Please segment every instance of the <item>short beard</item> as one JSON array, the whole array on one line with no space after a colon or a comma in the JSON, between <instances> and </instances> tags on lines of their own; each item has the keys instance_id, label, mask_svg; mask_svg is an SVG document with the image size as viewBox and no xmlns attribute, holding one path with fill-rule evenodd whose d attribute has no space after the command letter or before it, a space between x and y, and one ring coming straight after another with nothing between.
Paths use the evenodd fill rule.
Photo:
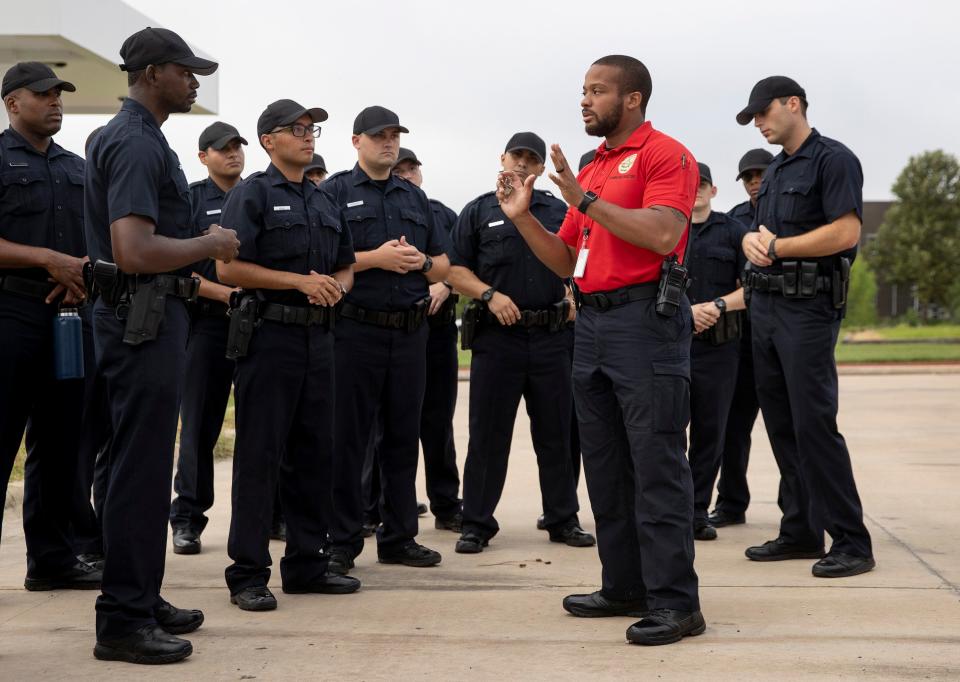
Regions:
<instances>
[{"instance_id":1,"label":"short beard","mask_svg":"<svg viewBox=\"0 0 960 682\"><path fill-rule=\"evenodd\" d=\"M623 115L623 109L621 108L604 117L597 116L594 123L585 125L585 132L589 135L599 137L606 137L615 132L620 125Z\"/></svg>"}]
</instances>

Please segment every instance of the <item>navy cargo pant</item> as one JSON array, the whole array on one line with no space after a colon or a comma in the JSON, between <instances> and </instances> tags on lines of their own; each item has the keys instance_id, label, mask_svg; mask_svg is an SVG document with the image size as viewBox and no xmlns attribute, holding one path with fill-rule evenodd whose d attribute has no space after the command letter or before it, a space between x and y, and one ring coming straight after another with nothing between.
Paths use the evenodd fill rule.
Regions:
<instances>
[{"instance_id":1,"label":"navy cargo pant","mask_svg":"<svg viewBox=\"0 0 960 682\"><path fill-rule=\"evenodd\" d=\"M154 609L158 606L164 570L174 449L189 323L186 306L181 299L167 297L165 315L156 339L134 346L122 343L125 322L117 319L113 310L100 300L94 306L94 326L98 361L109 397L112 434L110 449L110 481L102 515L105 562L101 593L96 602L98 640L120 638L145 625L155 624Z\"/></svg>"},{"instance_id":2,"label":"navy cargo pant","mask_svg":"<svg viewBox=\"0 0 960 682\"><path fill-rule=\"evenodd\" d=\"M464 470L463 530L489 540L500 530L494 515L505 485L512 434L521 397L525 400L538 467L544 521L547 528L559 528L577 519L578 505L570 454L571 383L569 366L568 329L553 334L543 327L521 328L503 328L493 323L485 323L479 328L472 346L470 393L470 436Z\"/></svg>"},{"instance_id":3,"label":"navy cargo pant","mask_svg":"<svg viewBox=\"0 0 960 682\"><path fill-rule=\"evenodd\" d=\"M74 487L73 511L71 517L74 535L75 550L77 554L103 554L101 514L109 478L110 415L105 383L97 367L92 319L92 306L87 306L80 311L84 324L84 360L85 372L79 447L78 467ZM91 505L91 491L93 500Z\"/></svg>"},{"instance_id":4,"label":"navy cargo pant","mask_svg":"<svg viewBox=\"0 0 960 682\"><path fill-rule=\"evenodd\" d=\"M846 444L837 427L838 397L838 380L834 354L841 321L840 312L833 308L829 294L820 294L812 299L786 299L780 295L755 292L750 303L755 374L759 401L767 431L782 478L780 504L783 514L779 535L789 542L813 548L823 547L823 529L829 533L833 541L831 550L861 557L872 556L871 538L863 523L863 513Z\"/></svg>"},{"instance_id":5,"label":"navy cargo pant","mask_svg":"<svg viewBox=\"0 0 960 682\"><path fill-rule=\"evenodd\" d=\"M750 498L747 475L752 432L759 410L753 367L751 328L746 311L741 311L741 321L743 332L740 342L739 362L736 386L726 426L717 493L716 509L732 516L739 516L744 514L749 504Z\"/></svg>"},{"instance_id":6,"label":"navy cargo pant","mask_svg":"<svg viewBox=\"0 0 960 682\"><path fill-rule=\"evenodd\" d=\"M214 450L221 431L232 385L235 363L225 357L229 321L223 316L201 316L197 315L193 323L187 349L186 369L181 408L181 426L179 454L174 485L176 496L171 506L170 522L173 529L188 528L200 534L207 524L206 512L212 507L214 500L214 485L213 474Z\"/></svg>"},{"instance_id":7,"label":"navy cargo pant","mask_svg":"<svg viewBox=\"0 0 960 682\"><path fill-rule=\"evenodd\" d=\"M370 447L371 433L375 432L378 415L384 432L378 448L381 495L380 513L383 524L377 531L378 546L389 552L411 541L419 533L416 494L416 474L419 457L419 429L425 381L426 348L429 327L425 323L413 332L382 327L341 318L336 325L336 367L337 387L333 500L333 516L330 532L330 546L356 557L363 549L362 533L364 501L361 479L364 462Z\"/></svg>"},{"instance_id":8,"label":"navy cargo pant","mask_svg":"<svg viewBox=\"0 0 960 682\"><path fill-rule=\"evenodd\" d=\"M431 511L436 518L449 519L460 510L460 481L454 442L453 419L456 406L458 385L458 355L457 351L458 331L454 322L440 325L430 325L426 354L426 381L420 421L420 441L423 453L426 489ZM363 482L367 520L378 523L380 519L379 507L381 494L379 464L377 448L382 437L382 428L378 427L378 431L372 438L363 473Z\"/></svg>"},{"instance_id":9,"label":"navy cargo pant","mask_svg":"<svg viewBox=\"0 0 960 682\"><path fill-rule=\"evenodd\" d=\"M287 526L285 555L279 564L283 586L296 589L310 585L326 573L327 557L323 552L328 531L333 447L334 395L334 338L325 327L294 325L265 320L252 336L247 357L237 359L235 376L236 440L233 465L232 512L227 552L234 563L225 570L226 583L233 595L248 587L266 586L270 577L269 539L277 481Z\"/></svg>"},{"instance_id":10,"label":"navy cargo pant","mask_svg":"<svg viewBox=\"0 0 960 682\"><path fill-rule=\"evenodd\" d=\"M573 383L586 481L595 518L599 553L602 564L602 594L616 600L646 598L650 607L692 611L699 610L698 579L694 570L693 491L690 471L685 452L689 406L691 311L685 299L676 315L667 319L656 314L653 299L634 302L602 311L586 306L581 308L576 325Z\"/></svg>"},{"instance_id":11,"label":"navy cargo pant","mask_svg":"<svg viewBox=\"0 0 960 682\"><path fill-rule=\"evenodd\" d=\"M716 347L704 341L694 337L691 346L690 433L690 444L688 454L694 489L694 523L706 523L714 485L720 466L724 441L724 433L736 385L739 354L739 341L733 340Z\"/></svg>"},{"instance_id":12,"label":"navy cargo pant","mask_svg":"<svg viewBox=\"0 0 960 682\"><path fill-rule=\"evenodd\" d=\"M57 308L38 299L22 297L14 293L0 292L0 338L4 356L0 364L0 494L5 498L10 474L24 434L27 456L24 487L23 518L28 574L37 577L52 576L72 566L76 561L72 546L71 518L75 475L78 464L78 442L84 383L82 379L56 381L53 375L53 318Z\"/></svg>"}]
</instances>

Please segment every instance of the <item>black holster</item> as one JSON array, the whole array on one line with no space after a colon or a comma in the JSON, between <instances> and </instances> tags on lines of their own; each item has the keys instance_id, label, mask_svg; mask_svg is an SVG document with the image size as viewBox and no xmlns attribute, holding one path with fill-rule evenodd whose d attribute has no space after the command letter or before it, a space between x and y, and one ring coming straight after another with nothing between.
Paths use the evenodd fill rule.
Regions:
<instances>
[{"instance_id":1,"label":"black holster","mask_svg":"<svg viewBox=\"0 0 960 682\"><path fill-rule=\"evenodd\" d=\"M556 333L564 328L568 318L570 309L570 301L565 298L554 304L551 309L548 328L551 333Z\"/></svg>"},{"instance_id":2,"label":"black holster","mask_svg":"<svg viewBox=\"0 0 960 682\"><path fill-rule=\"evenodd\" d=\"M746 307L749 307L750 302L752 295L752 264L747 261L743 272L741 281L743 290L744 302Z\"/></svg>"},{"instance_id":3,"label":"black holster","mask_svg":"<svg viewBox=\"0 0 960 682\"><path fill-rule=\"evenodd\" d=\"M783 286L782 294L785 298L798 299L813 299L817 294L817 283L818 265L816 261L784 261L782 265Z\"/></svg>"},{"instance_id":4,"label":"black holster","mask_svg":"<svg viewBox=\"0 0 960 682\"><path fill-rule=\"evenodd\" d=\"M472 301L464 307L461 319L461 324L460 333L462 350L469 350L472 346L480 316L480 305L476 301Z\"/></svg>"},{"instance_id":5,"label":"black holster","mask_svg":"<svg viewBox=\"0 0 960 682\"><path fill-rule=\"evenodd\" d=\"M673 317L679 309L681 302L689 283L689 274L686 266L678 262L676 255L663 261L656 301L656 313L664 317Z\"/></svg>"},{"instance_id":6,"label":"black holster","mask_svg":"<svg viewBox=\"0 0 960 682\"><path fill-rule=\"evenodd\" d=\"M833 307L839 310L845 307L847 300L850 282L851 262L849 258L845 257L840 257L832 273L832 295Z\"/></svg>"},{"instance_id":7,"label":"black holster","mask_svg":"<svg viewBox=\"0 0 960 682\"><path fill-rule=\"evenodd\" d=\"M259 312L260 301L256 294L242 291L234 291L230 297L230 307L228 311L229 324L226 348L226 358L233 360L246 356L254 331L261 323Z\"/></svg>"},{"instance_id":8,"label":"black holster","mask_svg":"<svg viewBox=\"0 0 960 682\"><path fill-rule=\"evenodd\" d=\"M718 346L723 345L731 341L741 338L741 314L738 310L721 314L716 323L711 327L696 337L701 340L708 343L712 346Z\"/></svg>"}]
</instances>

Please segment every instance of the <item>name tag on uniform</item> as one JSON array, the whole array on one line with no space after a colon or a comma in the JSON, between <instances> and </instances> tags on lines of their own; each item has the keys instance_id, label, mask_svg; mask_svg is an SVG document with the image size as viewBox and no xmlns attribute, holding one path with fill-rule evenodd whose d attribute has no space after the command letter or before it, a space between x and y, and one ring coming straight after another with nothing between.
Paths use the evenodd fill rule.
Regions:
<instances>
[{"instance_id":1,"label":"name tag on uniform","mask_svg":"<svg viewBox=\"0 0 960 682\"><path fill-rule=\"evenodd\" d=\"M216 215L221 213L221 209L214 209L212 210L208 210L206 211L206 215Z\"/></svg>"},{"instance_id":2,"label":"name tag on uniform","mask_svg":"<svg viewBox=\"0 0 960 682\"><path fill-rule=\"evenodd\" d=\"M287 205L277 205L273 207L274 212L275 211L289 211L291 206Z\"/></svg>"},{"instance_id":3,"label":"name tag on uniform","mask_svg":"<svg viewBox=\"0 0 960 682\"><path fill-rule=\"evenodd\" d=\"M363 205L365 201L361 200L356 201L350 202L346 204L346 208L351 208Z\"/></svg>"},{"instance_id":4,"label":"name tag on uniform","mask_svg":"<svg viewBox=\"0 0 960 682\"><path fill-rule=\"evenodd\" d=\"M589 253L589 249L583 248L579 252L573 275L576 278L582 278L584 275Z\"/></svg>"},{"instance_id":5,"label":"name tag on uniform","mask_svg":"<svg viewBox=\"0 0 960 682\"><path fill-rule=\"evenodd\" d=\"M29 167L29 163L25 162L16 162L10 161L8 166L15 167Z\"/></svg>"},{"instance_id":6,"label":"name tag on uniform","mask_svg":"<svg viewBox=\"0 0 960 682\"><path fill-rule=\"evenodd\" d=\"M495 221L488 223L488 227L493 227L500 226L505 224L505 220L497 220L499 221Z\"/></svg>"}]
</instances>

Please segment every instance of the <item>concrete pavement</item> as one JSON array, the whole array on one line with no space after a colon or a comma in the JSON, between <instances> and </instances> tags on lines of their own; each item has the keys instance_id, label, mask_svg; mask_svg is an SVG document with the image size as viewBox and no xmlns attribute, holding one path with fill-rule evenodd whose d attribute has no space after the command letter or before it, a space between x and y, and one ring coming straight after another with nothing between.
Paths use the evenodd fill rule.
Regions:
<instances>
[{"instance_id":1,"label":"concrete pavement","mask_svg":"<svg viewBox=\"0 0 960 682\"><path fill-rule=\"evenodd\" d=\"M524 412L518 418L508 482L498 515L503 531L481 555L465 556L453 553L456 534L434 530L430 518L422 519L420 541L443 552L444 562L432 570L378 565L372 544L361 554L354 574L365 582L359 594L344 596L285 596L274 578L280 609L267 614L248 614L230 606L223 578L229 511L230 462L217 464L217 501L200 556L168 555L164 595L175 604L204 609L206 625L191 636L196 653L182 664L157 669L96 662L92 657L95 592L28 593L23 590L24 548L19 519L7 510L0 553L0 679L104 678L110 676L177 679L292 679L345 677L355 679L622 679L626 678L709 679L780 678L957 679L960 675L960 529L960 374L841 377L841 428L850 446L878 562L875 572L851 579L827 581L810 576L810 561L754 563L743 558L743 548L777 535L776 470L761 423L757 426L750 476L754 499L745 526L721 529L718 541L697 544L697 565L707 632L672 646L649 648L625 645L624 632L632 618L576 620L559 607L564 594L595 590L600 570L595 549L575 549L551 543L533 527L540 505L535 463ZM456 434L461 459L466 451L467 385L462 383ZM593 528L586 491L580 484L583 526ZM271 543L277 559L283 545Z\"/></svg>"}]
</instances>

